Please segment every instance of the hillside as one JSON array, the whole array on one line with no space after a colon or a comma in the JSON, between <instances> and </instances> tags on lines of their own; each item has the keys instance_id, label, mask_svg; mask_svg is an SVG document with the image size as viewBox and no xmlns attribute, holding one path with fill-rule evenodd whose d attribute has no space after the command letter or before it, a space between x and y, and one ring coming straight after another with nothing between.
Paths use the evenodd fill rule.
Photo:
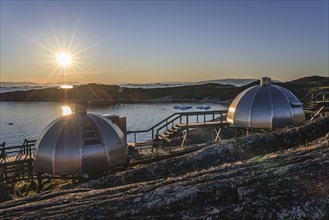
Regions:
<instances>
[{"instance_id":1,"label":"hillside","mask_svg":"<svg viewBox=\"0 0 329 220\"><path fill-rule=\"evenodd\" d=\"M297 127L291 127L263 134L257 134L212 144L196 152L131 169L80 184L76 184L65 188L46 191L40 194L16 200L0 203L0 215L2 219L20 218L29 219L38 219L45 216L49 219L83 219L87 218L114 219L189 219L193 218L210 219L301 219L329 219L329 187L328 183L329 175L329 117L324 117L313 122Z\"/></svg>"},{"instance_id":2,"label":"hillside","mask_svg":"<svg viewBox=\"0 0 329 220\"><path fill-rule=\"evenodd\" d=\"M52 88L24 91L19 91L3 93L0 93L0 101L52 101L57 102L81 100L91 100L95 103L104 104L115 102L129 102L172 101L186 101L208 99L223 101L233 98L233 94L231 94L232 89L235 90L234 86L214 84L208 84L193 86L186 86L166 88L154 88L150 89L136 88L125 88L113 85L87 84L89 85L82 85L72 89L64 89Z\"/></svg>"},{"instance_id":3,"label":"hillside","mask_svg":"<svg viewBox=\"0 0 329 220\"><path fill-rule=\"evenodd\" d=\"M0 101L47 101L58 102L82 100L88 100L93 102L93 104L109 104L115 102L181 102L196 101L219 102L227 102L233 99L238 94L245 89L253 85L257 85L260 81L256 81L240 87L229 85L223 85L215 83L210 83L199 85L184 86L165 88L128 88L112 85L91 84L78 86L72 89L62 89L54 88L38 89L26 91L19 91L3 93L0 93ZM289 82L278 84L292 91L297 97L301 98L310 91L314 91L320 88L328 88L329 84L328 83L329 77L313 76L315 77L306 77Z\"/></svg>"}]
</instances>

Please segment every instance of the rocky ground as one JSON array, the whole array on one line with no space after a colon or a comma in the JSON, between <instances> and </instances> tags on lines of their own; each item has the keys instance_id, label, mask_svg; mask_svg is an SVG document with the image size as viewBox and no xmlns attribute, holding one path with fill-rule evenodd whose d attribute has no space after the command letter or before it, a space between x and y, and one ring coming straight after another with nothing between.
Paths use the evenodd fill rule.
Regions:
<instances>
[{"instance_id":1,"label":"rocky ground","mask_svg":"<svg viewBox=\"0 0 329 220\"><path fill-rule=\"evenodd\" d=\"M265 219L329 219L329 117L324 117L315 121L299 127L293 127L262 134L256 134L245 137L214 143L196 152L120 172L87 182L59 189L50 190L36 195L0 203L0 219L20 218L31 219L47 218L52 219L73 219L96 218L131 219Z\"/></svg>"}]
</instances>

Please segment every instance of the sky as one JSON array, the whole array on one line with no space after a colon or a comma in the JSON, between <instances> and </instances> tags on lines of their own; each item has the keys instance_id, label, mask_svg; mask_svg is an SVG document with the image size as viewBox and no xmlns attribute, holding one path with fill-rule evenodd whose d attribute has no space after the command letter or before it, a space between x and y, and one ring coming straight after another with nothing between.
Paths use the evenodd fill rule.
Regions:
<instances>
[{"instance_id":1,"label":"sky","mask_svg":"<svg viewBox=\"0 0 329 220\"><path fill-rule=\"evenodd\" d=\"M25 81L42 83L49 82L58 82L103 83L107 84L124 83L174 82L186 82L230 78L257 78L268 76L276 80L287 81L310 75L328 76L329 68L328 1L165 1L106 1L1 1L1 15L0 56L1 82L10 81ZM64 52L72 55L72 64L67 67L60 66L56 60L56 55Z\"/></svg>"}]
</instances>

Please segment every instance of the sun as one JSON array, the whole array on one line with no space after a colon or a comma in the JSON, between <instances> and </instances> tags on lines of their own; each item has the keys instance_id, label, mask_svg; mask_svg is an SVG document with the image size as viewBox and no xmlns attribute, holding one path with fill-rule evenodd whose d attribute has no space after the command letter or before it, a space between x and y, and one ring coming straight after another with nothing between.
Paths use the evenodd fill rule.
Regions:
<instances>
[{"instance_id":1,"label":"sun","mask_svg":"<svg viewBox=\"0 0 329 220\"><path fill-rule=\"evenodd\" d=\"M70 54L66 53L61 53L56 55L56 59L58 64L64 67L67 67L71 65L72 63L72 56Z\"/></svg>"}]
</instances>

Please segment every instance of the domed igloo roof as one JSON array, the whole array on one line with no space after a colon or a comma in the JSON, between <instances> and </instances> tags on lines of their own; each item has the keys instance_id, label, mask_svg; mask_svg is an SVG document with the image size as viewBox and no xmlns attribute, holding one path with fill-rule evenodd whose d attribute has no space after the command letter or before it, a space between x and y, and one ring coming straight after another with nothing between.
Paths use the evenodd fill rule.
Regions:
<instances>
[{"instance_id":1,"label":"domed igloo roof","mask_svg":"<svg viewBox=\"0 0 329 220\"><path fill-rule=\"evenodd\" d=\"M60 117L49 124L41 134L36 143L34 152L35 164L36 170L40 172L45 173L60 175L83 174L107 170L116 166L127 163L128 150L125 136L118 126L108 119L100 115L86 113L84 114L74 114Z\"/></svg>"},{"instance_id":2,"label":"domed igloo roof","mask_svg":"<svg viewBox=\"0 0 329 220\"><path fill-rule=\"evenodd\" d=\"M272 85L271 79L267 77L263 77L261 80L261 84L254 86L243 91L233 100L229 108L227 119L230 123L239 127L262 128L270 129L275 128L279 128L291 125L304 123L305 119L305 116L302 104L292 92L280 86Z\"/></svg>"}]
</instances>

